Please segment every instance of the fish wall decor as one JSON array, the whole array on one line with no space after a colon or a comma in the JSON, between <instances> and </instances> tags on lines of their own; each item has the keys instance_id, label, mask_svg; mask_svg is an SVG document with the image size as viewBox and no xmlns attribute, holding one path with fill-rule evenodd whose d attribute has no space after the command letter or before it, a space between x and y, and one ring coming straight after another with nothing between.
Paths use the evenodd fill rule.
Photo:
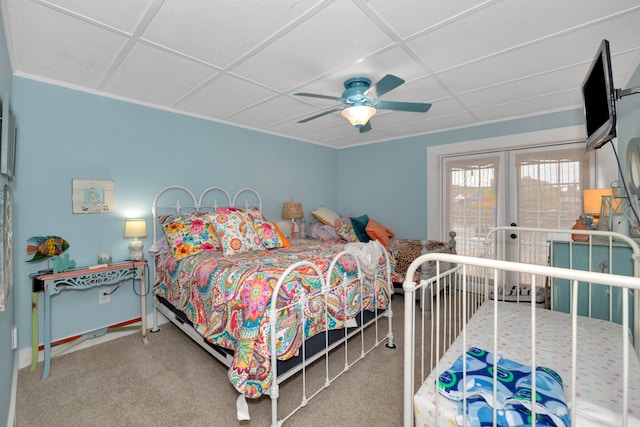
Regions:
<instances>
[{"instance_id":1,"label":"fish wall decor","mask_svg":"<svg viewBox=\"0 0 640 427\"><path fill-rule=\"evenodd\" d=\"M70 247L69 242L58 236L49 236L35 236L28 239L27 241L26 254L34 256L31 258L25 262L34 262L57 255L59 255Z\"/></svg>"}]
</instances>

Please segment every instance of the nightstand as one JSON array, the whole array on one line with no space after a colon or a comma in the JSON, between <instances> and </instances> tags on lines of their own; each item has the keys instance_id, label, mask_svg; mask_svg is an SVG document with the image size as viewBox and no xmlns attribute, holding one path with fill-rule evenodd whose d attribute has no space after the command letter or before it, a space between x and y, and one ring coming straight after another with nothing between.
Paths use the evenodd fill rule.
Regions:
<instances>
[{"instance_id":1,"label":"nightstand","mask_svg":"<svg viewBox=\"0 0 640 427\"><path fill-rule=\"evenodd\" d=\"M64 291L80 290L109 285L118 285L127 280L140 280L141 331L143 342L147 344L146 307L146 279L145 279L147 264L145 260L139 261L128 261L95 268L85 267L58 273L47 272L31 274L32 282L32 361L31 370L35 369L38 363L38 299L37 292L42 291L44 296L44 368L41 379L46 379L50 371L51 345L51 297L55 296Z\"/></svg>"}]
</instances>

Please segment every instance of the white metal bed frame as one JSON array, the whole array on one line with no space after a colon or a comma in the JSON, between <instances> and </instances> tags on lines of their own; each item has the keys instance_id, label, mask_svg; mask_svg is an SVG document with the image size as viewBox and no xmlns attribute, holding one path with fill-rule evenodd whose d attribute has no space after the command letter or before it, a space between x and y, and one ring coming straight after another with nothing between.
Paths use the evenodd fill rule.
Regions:
<instances>
[{"instance_id":1,"label":"white metal bed frame","mask_svg":"<svg viewBox=\"0 0 640 427\"><path fill-rule=\"evenodd\" d=\"M305 345L301 345L302 362L279 376L275 343L277 336L278 313L282 308L276 309L276 303L280 289L290 275L300 268L312 268L322 284L320 292L324 297L325 320L327 313L327 299L335 288L330 290L331 277L339 260L345 257L352 257L357 266L357 276L350 279L343 277L341 286L346 290L350 283L357 280L362 284L367 280L375 284L373 291L374 306L378 308L377 292L379 268L372 277L366 277L362 271L359 258L351 252L343 251L335 255L325 277L316 265L308 261L300 261L293 264L284 271L275 286L268 314L271 331L271 363L273 379L271 386L265 394L270 395L272 406L272 427L279 426L339 377L370 352L386 341L386 348L397 348L393 341L392 324L393 314L391 304L384 310L378 310L372 318L365 321L363 310L359 315L359 326L355 328L344 328L344 333L340 339L330 343L328 330L324 332L325 349L308 357L305 353ZM212 193L220 193L224 200L218 201L215 197L207 206L212 208L228 206L247 208L257 206L262 210L262 202L259 195L253 188L242 188L231 198L228 192L220 187L209 187L196 199L195 194L183 186L174 185L166 187L158 193L153 202L153 237L155 242L158 237L157 218L160 210L168 210L174 213L198 211L205 209L205 199L209 199ZM175 314L154 297L154 324L152 332L158 331L157 320L157 312L161 313L203 348L226 366L230 366L231 360L230 356L213 348L194 328L177 318ZM278 420L279 385L302 370L302 396L299 404L290 413ZM306 367L324 358L325 370L325 383L316 390L307 391L306 374ZM329 374L329 354L341 346L344 353L344 366L336 373ZM298 298L290 303L289 307L297 306L302 314L314 295L306 295L303 291ZM186 202L179 199L172 205L161 205L160 200L163 195L176 191L186 198ZM385 259L386 288L390 296L392 290L390 261L387 251L382 249ZM365 346L365 329L372 329L374 334L374 341ZM239 196L244 193L251 193L248 200L239 205ZM356 345L357 358L349 357L351 345ZM245 406L244 395L238 395L239 406ZM381 317L387 317L387 328L382 328ZM255 199L258 203L250 204L250 199ZM362 286L360 284L360 296L362 301ZM299 321L304 323L304 315Z\"/></svg>"},{"instance_id":2,"label":"white metal bed frame","mask_svg":"<svg viewBox=\"0 0 640 427\"><path fill-rule=\"evenodd\" d=\"M440 359L458 336L462 338L462 348L466 348L467 322L481 303L494 305L494 312L497 312L498 297L489 302L489 279L477 276L477 268L494 272L494 288L501 287L504 273L513 272L529 275L534 283L536 278L542 276L552 279L569 279L571 286L571 314L569 314L572 340L571 345L571 388L567 397L571 413L571 419L576 420L576 378L578 370L576 350L576 333L578 290L579 286L598 284L621 288L622 308L622 373L623 389L621 417L622 425L628 425L629 383L629 351L630 307L633 300L634 341L636 356L640 349L638 334L640 327L639 309L640 295L640 279L638 275L638 245L626 236L606 231L538 229L515 227L502 227L498 230L493 230L487 238L487 242L502 233L509 237L512 233L543 232L555 237L565 234L589 234L589 247L594 237L604 238L611 245L613 240L626 242L633 248L634 276L623 276L614 274L570 269L499 260L436 253L421 255L410 266L404 283L405 313L403 413L404 427L414 426L414 395L416 391L416 373L420 374L418 380L421 384L434 368L437 376L449 366L440 366ZM419 284L411 280L417 268L425 262L435 262L436 275L428 280L421 280ZM434 299L434 308L431 313L425 312L416 313L417 306L415 298L419 294ZM537 311L536 304L530 304L532 347L531 364L536 365L535 320ZM416 330L420 338L430 333L432 338L430 348L425 350L423 341L416 343ZM462 304L447 295L460 291ZM494 322L494 336L498 335L498 325ZM474 269L474 275L469 275L469 269ZM532 395L536 392L534 379ZM438 394L436 389L436 407L438 403ZM494 350L498 338L494 338ZM444 316L443 325L440 319Z\"/></svg>"}]
</instances>

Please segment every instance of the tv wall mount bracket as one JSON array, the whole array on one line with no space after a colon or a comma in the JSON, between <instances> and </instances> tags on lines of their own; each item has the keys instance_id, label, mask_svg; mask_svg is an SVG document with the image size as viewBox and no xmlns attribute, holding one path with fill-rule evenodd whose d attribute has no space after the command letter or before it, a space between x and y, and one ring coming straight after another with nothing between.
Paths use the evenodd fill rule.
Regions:
<instances>
[{"instance_id":1,"label":"tv wall mount bracket","mask_svg":"<svg viewBox=\"0 0 640 427\"><path fill-rule=\"evenodd\" d=\"M622 97L634 94L640 93L640 86L636 86L636 87L625 89L617 89L615 90L615 94L616 100L620 100Z\"/></svg>"}]
</instances>

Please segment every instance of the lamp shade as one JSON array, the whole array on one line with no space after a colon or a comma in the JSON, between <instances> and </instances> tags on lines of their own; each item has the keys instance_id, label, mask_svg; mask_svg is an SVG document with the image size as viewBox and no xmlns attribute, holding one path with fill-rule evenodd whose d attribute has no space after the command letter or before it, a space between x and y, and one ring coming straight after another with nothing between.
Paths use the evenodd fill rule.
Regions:
<instances>
[{"instance_id":1,"label":"lamp shade","mask_svg":"<svg viewBox=\"0 0 640 427\"><path fill-rule=\"evenodd\" d=\"M369 120L372 116L376 114L376 109L372 107L364 105L359 105L355 106L352 106L342 110L341 115L348 120L353 126L360 127L365 125Z\"/></svg>"},{"instance_id":2,"label":"lamp shade","mask_svg":"<svg viewBox=\"0 0 640 427\"><path fill-rule=\"evenodd\" d=\"M299 219L304 217L304 214L301 202L293 201L284 202L282 212L282 219Z\"/></svg>"},{"instance_id":3,"label":"lamp shade","mask_svg":"<svg viewBox=\"0 0 640 427\"><path fill-rule=\"evenodd\" d=\"M124 238L139 238L147 236L146 221L145 219L128 219L125 221L125 225Z\"/></svg>"},{"instance_id":4,"label":"lamp shade","mask_svg":"<svg viewBox=\"0 0 640 427\"><path fill-rule=\"evenodd\" d=\"M589 189L583 190L583 209L584 213L593 215L600 213L602 204L602 196L612 196L612 188L600 188L598 189Z\"/></svg>"}]
</instances>

